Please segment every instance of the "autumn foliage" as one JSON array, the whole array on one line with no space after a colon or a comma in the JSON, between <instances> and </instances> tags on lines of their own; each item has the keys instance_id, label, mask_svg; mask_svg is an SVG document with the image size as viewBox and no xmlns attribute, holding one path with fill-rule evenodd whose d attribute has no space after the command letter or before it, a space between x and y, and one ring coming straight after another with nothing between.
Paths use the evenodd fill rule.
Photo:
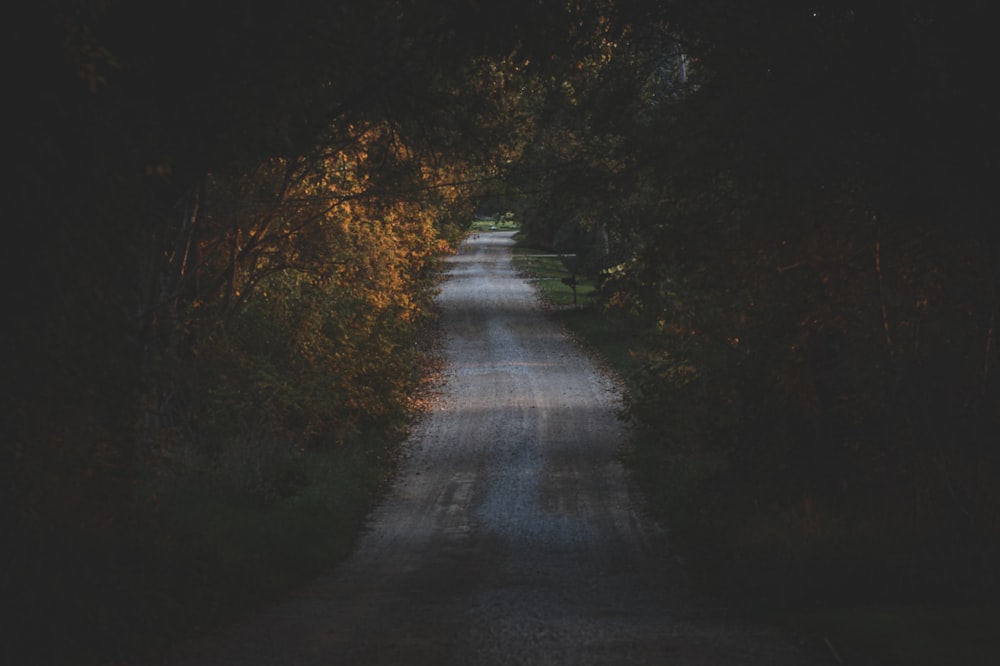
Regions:
<instances>
[{"instance_id":1,"label":"autumn foliage","mask_svg":"<svg viewBox=\"0 0 1000 666\"><path fill-rule=\"evenodd\" d=\"M1000 553L998 325L997 130L988 92L992 41L984 3L895 3L602 0L584 3L313 0L289 9L253 2L59 0L24 4L12 46L10 187L0 279L6 321L0 332L0 511L6 536L0 593L22 612L3 650L34 649L54 664L60 655L116 657L199 621L210 622L263 587L271 594L344 552L330 534L351 535L389 469L420 369L421 333L430 322L439 259L455 248L477 204L515 212L526 239L577 257L574 267L600 287L602 320L629 334L634 374L629 409L637 436L630 454L647 499L700 579L756 599L829 601L854 595L913 600L975 598L996 589Z\"/></svg>"},{"instance_id":2,"label":"autumn foliage","mask_svg":"<svg viewBox=\"0 0 1000 666\"><path fill-rule=\"evenodd\" d=\"M17 228L17 248L2 275L4 299L14 318L3 334L4 420L0 444L0 494L6 541L2 596L19 611L13 638L3 643L14 662L98 659L157 646L193 623L210 621L328 566L344 553L392 464L422 376L439 263L460 241L480 192L495 175L499 152L485 137L506 122L494 103L479 106L482 131L466 124L464 104L493 86L484 56L434 36L442 25L432 7L402 16L391 3L311 3L281 15L254 3L145 3L144 8L67 0L29 11L16 45L39 69L20 73L19 137L12 160L19 164L7 228Z\"/></svg>"}]
</instances>

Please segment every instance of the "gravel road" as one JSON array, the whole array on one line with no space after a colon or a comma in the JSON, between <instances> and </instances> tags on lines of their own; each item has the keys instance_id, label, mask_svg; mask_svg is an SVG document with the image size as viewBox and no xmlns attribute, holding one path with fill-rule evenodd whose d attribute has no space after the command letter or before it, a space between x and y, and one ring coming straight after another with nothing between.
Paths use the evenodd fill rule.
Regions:
<instances>
[{"instance_id":1,"label":"gravel road","mask_svg":"<svg viewBox=\"0 0 1000 666\"><path fill-rule=\"evenodd\" d=\"M259 666L338 665L648 664L765 665L835 663L829 654L808 654L794 642L759 629L697 616L680 598L677 572L670 570L663 533L641 515L636 494L616 457L626 430L617 415L621 400L615 384L541 312L533 288L513 270L510 259L512 233L496 232L472 237L452 259L438 299L442 312L444 375L432 408L414 428L401 471L351 559L283 603L184 647L167 662L178 666L207 665Z\"/></svg>"}]
</instances>

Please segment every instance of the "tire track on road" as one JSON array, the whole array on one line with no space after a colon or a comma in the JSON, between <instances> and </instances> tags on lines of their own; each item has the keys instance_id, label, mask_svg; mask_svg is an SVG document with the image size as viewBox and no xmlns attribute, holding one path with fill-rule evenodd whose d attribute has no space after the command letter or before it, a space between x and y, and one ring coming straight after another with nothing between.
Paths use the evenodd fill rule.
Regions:
<instances>
[{"instance_id":1,"label":"tire track on road","mask_svg":"<svg viewBox=\"0 0 1000 666\"><path fill-rule=\"evenodd\" d=\"M809 663L793 643L754 628L686 622L675 572L667 570L663 532L643 518L632 483L616 458L627 430L618 417L621 397L615 383L541 312L535 291L511 266L512 233L490 233L471 238L452 259L438 299L442 315L444 379L433 406L414 428L398 475L350 559L285 602L182 649L168 662L173 666L449 665L552 664L691 664L776 666Z\"/></svg>"}]
</instances>

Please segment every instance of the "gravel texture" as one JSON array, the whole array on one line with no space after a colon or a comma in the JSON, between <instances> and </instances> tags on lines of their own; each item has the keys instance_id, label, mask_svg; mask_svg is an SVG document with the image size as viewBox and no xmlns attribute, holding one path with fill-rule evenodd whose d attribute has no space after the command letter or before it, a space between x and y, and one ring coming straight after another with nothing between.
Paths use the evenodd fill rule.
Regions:
<instances>
[{"instance_id":1,"label":"gravel texture","mask_svg":"<svg viewBox=\"0 0 1000 666\"><path fill-rule=\"evenodd\" d=\"M681 593L680 578L669 557L664 533L642 515L634 488L616 457L627 431L618 416L621 397L615 383L543 314L533 289L510 265L511 232L474 235L452 259L438 299L442 314L444 374L430 408L414 428L400 472L351 558L284 602L178 648L163 664L247 666L589 664L750 665L835 664L835 658L775 633L696 612Z\"/></svg>"}]
</instances>

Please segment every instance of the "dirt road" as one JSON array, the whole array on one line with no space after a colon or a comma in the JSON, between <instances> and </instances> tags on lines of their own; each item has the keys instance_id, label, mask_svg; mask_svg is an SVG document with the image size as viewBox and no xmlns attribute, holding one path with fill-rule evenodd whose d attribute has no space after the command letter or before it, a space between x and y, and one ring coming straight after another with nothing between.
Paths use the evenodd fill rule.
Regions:
<instances>
[{"instance_id":1,"label":"dirt road","mask_svg":"<svg viewBox=\"0 0 1000 666\"><path fill-rule=\"evenodd\" d=\"M802 664L809 663L792 643L749 628L693 621L676 596L676 573L663 569L665 545L662 533L642 518L631 485L616 458L624 433L615 385L540 312L532 287L517 275L510 264L511 233L491 233L472 238L453 259L439 298L443 318L445 377L434 407L414 430L401 472L352 558L294 598L198 644L185 647L170 663L178 665L292 665L693 664Z\"/></svg>"}]
</instances>

